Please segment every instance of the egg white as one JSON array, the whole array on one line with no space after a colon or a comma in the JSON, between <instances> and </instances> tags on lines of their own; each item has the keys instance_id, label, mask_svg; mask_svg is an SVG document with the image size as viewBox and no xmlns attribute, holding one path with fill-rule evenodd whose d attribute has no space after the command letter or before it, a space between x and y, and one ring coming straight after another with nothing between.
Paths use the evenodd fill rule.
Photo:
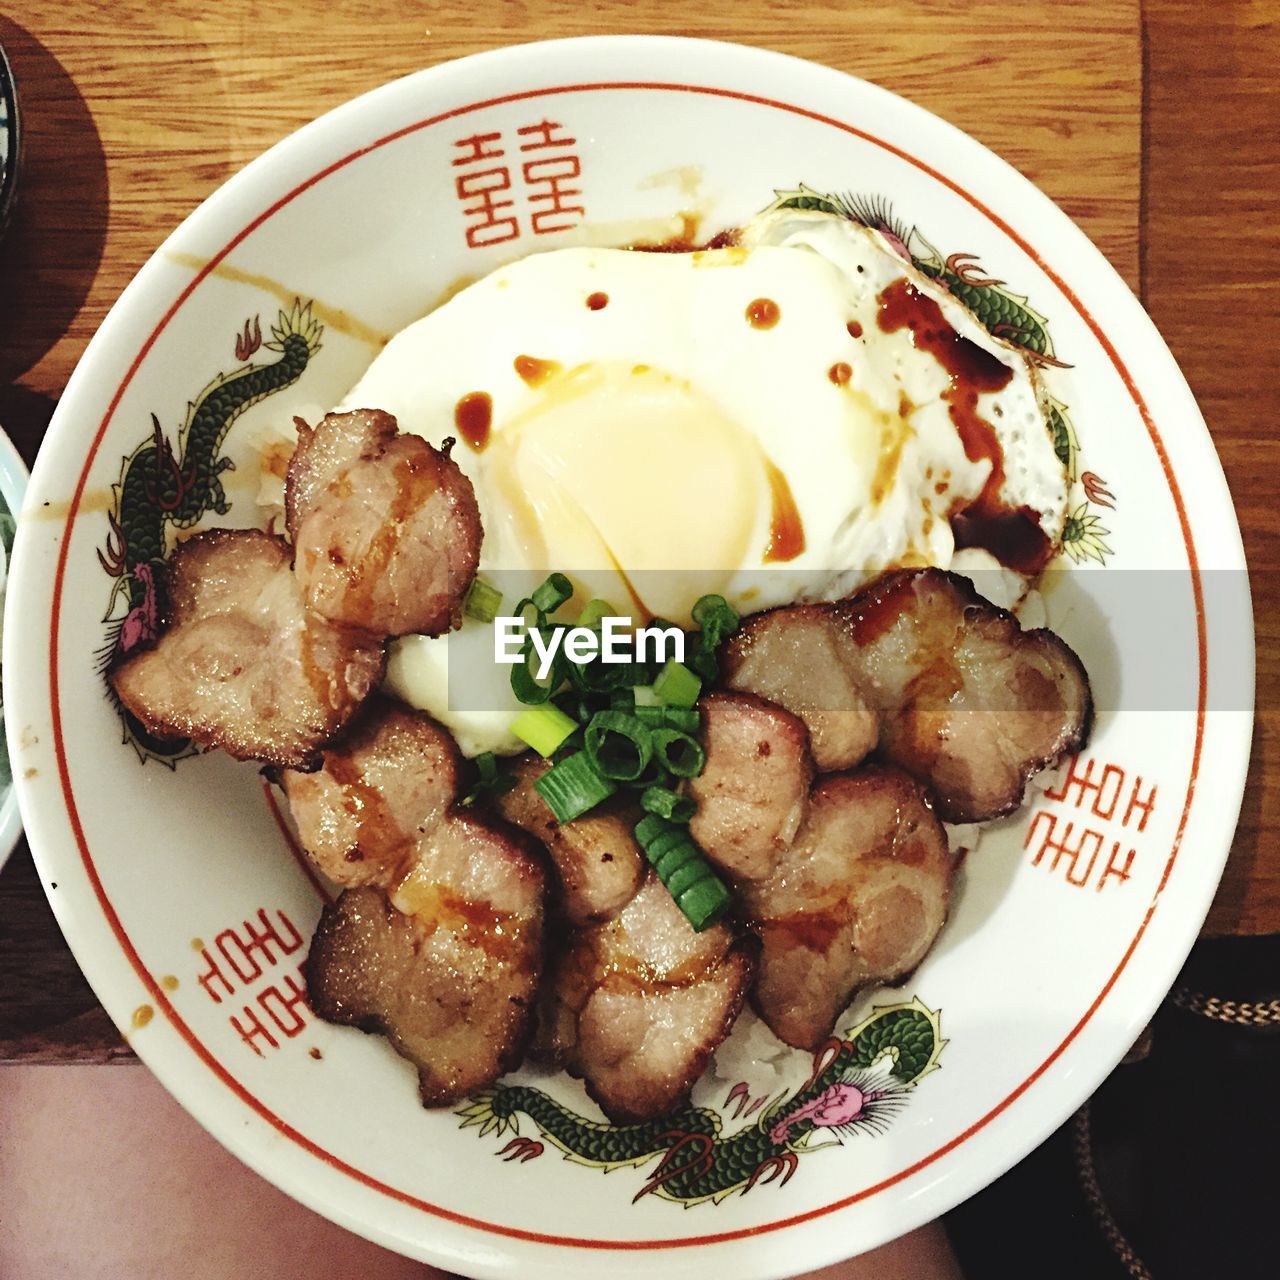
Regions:
<instances>
[{"instance_id":1,"label":"egg white","mask_svg":"<svg viewBox=\"0 0 1280 1280\"><path fill-rule=\"evenodd\" d=\"M946 512L980 494L991 464L968 459L944 398L951 377L904 329L887 334L878 324L878 296L903 277L938 303L952 327L1011 368L1009 384L977 402L1005 452L1004 503L1037 511L1045 534L1056 544L1065 522L1068 485L1049 436L1038 378L1020 351L992 337L963 305L901 258L877 232L824 213L779 211L753 221L737 248L673 254L581 247L526 257L485 277L394 337L339 407L380 407L436 445L454 436L453 457L474 483L485 529L480 572L561 570L626 613L650 612L684 622L697 595L717 590L744 613L801 599L836 598L880 570L898 564L950 565L956 548ZM442 653L457 637L396 642L388 674L391 689L456 729L466 752L519 749L503 726L518 708L504 690L466 693ZM803 527L803 549L783 563L766 558L777 529L771 467L780 474ZM460 438L454 415L460 400L480 391L492 399L491 435L482 449ZM758 299L775 304L777 323L760 328L748 315ZM833 380L832 369L847 364L848 381Z\"/></svg>"}]
</instances>

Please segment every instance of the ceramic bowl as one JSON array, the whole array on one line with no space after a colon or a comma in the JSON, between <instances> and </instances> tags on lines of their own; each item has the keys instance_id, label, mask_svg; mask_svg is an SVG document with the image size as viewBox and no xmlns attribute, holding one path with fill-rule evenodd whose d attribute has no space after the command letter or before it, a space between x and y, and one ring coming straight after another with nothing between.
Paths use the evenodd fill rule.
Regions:
<instances>
[{"instance_id":1,"label":"ceramic bowl","mask_svg":"<svg viewBox=\"0 0 1280 1280\"><path fill-rule=\"evenodd\" d=\"M1173 979L1203 920L1231 840L1250 744L1253 654L1247 579L1233 507L1204 423L1169 352L1134 297L1082 233L1045 196L976 142L907 101L833 71L751 48L658 38L599 38L510 48L431 69L381 88L315 121L234 176L164 243L113 307L68 386L35 469L16 548L4 652L5 700L22 808L41 876L66 937L102 1002L142 1059L203 1124L257 1171L319 1212L390 1247L471 1276L787 1275L871 1248L946 1211L1001 1173L1065 1120L1133 1044ZM1018 815L991 826L964 865L949 921L927 961L899 988L864 992L837 1027L861 1067L896 1089L895 1106L854 1108L831 1123L775 1126L813 1074L825 1085L831 1059L785 1051L757 1031L760 1061L735 1079L709 1074L666 1136L607 1126L576 1081L525 1070L455 1109L423 1110L411 1069L380 1039L321 1023L307 1010L298 969L322 903L254 767L147 741L108 698L102 667L145 628L152 597L143 565L173 545L175 484L204 495L200 524L253 523L259 443L271 425L337 402L391 335L456 286L510 258L696 211L700 234L739 223L783 194L799 202L846 194L896 229L911 252L1002 331L1044 356L1060 449L1074 478L1066 554L1043 605L1091 671L1100 714L1090 746L1039 785Z\"/></svg>"},{"instance_id":2,"label":"ceramic bowl","mask_svg":"<svg viewBox=\"0 0 1280 1280\"><path fill-rule=\"evenodd\" d=\"M28 481L27 467L8 436L0 430L0 526L4 526L1 536L6 547L4 577L7 587L8 549L14 530L13 521L20 510ZM7 751L7 744L0 743L0 868L7 861L22 834L22 823L17 794L12 782L12 772Z\"/></svg>"}]
</instances>

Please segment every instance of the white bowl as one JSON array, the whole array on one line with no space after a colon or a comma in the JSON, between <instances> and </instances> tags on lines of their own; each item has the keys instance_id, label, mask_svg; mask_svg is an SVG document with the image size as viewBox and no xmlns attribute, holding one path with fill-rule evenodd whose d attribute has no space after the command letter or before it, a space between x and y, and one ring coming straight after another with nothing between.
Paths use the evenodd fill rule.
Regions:
<instances>
[{"instance_id":1,"label":"white bowl","mask_svg":"<svg viewBox=\"0 0 1280 1280\"><path fill-rule=\"evenodd\" d=\"M0 430L0 509L15 516L20 512L29 477L26 465L7 435ZM6 863L22 833L22 822L16 788L10 783L0 787L0 868Z\"/></svg>"},{"instance_id":2,"label":"white bowl","mask_svg":"<svg viewBox=\"0 0 1280 1280\"><path fill-rule=\"evenodd\" d=\"M1056 206L980 145L907 101L833 71L757 50L698 41L604 37L518 47L441 66L381 88L306 127L235 176L180 227L125 290L74 375L41 451L16 552L4 656L6 707L26 828L59 922L94 988L138 1053L196 1118L260 1173L323 1214L393 1248L471 1275L568 1275L771 1276L803 1270L867 1249L940 1214L997 1176L1064 1120L1133 1043L1172 980L1204 917L1231 840L1250 743L1253 655L1248 590L1233 507L1202 419L1165 345L1118 276ZM613 223L681 213L692 165L704 230L738 223L788 188L878 195L958 273L1002 280L1046 321L1059 361L1047 376L1079 435L1073 550L1099 557L1063 574L1047 598L1050 617L1090 666L1101 709L1092 745L1014 818L992 827L967 863L950 921L930 957L901 990L867 993L839 1026L861 1052L890 1024L913 1026L932 1064L884 1126L818 1133L797 1152L774 1147L749 1106L776 1078L761 1067L732 1098L727 1082L704 1081L694 1099L723 1126L715 1141L688 1140L673 1159L710 1158L684 1183L654 1184L659 1155L627 1131L603 1135L613 1173L560 1157L557 1145L591 1160L599 1115L568 1078L519 1075L464 1115L419 1107L411 1069L381 1040L317 1022L297 1000L297 967L321 902L286 841L255 771L218 755L143 764L106 695L98 660L127 604L106 569L132 565L172 531L150 499L121 498L122 462L151 439L154 419L178 455L176 472L161 454L149 493L163 498L178 471L202 479L219 453L178 444L178 430L215 377L249 362L259 372L221 392L222 403L301 374L235 419L222 449L241 469L223 474L231 509L202 523L251 523L253 439L265 424L337 401L370 361L378 340L424 312L458 279L584 233L551 228L581 218L604 237ZM289 316L295 296L313 300L322 346L246 349ZM515 200L480 229L483 186ZM781 1089L803 1085L810 1059L788 1054ZM545 212L551 172L562 173L559 219ZM463 1124L505 1115L519 1128Z\"/></svg>"}]
</instances>

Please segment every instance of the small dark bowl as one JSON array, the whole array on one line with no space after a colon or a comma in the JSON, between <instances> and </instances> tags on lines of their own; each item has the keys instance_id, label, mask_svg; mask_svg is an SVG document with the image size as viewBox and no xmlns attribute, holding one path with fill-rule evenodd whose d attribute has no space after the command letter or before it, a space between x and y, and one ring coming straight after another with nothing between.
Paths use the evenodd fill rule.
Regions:
<instances>
[{"instance_id":1,"label":"small dark bowl","mask_svg":"<svg viewBox=\"0 0 1280 1280\"><path fill-rule=\"evenodd\" d=\"M19 166L21 131L16 88L10 67L2 47L0 47L0 232L2 232L11 211Z\"/></svg>"}]
</instances>

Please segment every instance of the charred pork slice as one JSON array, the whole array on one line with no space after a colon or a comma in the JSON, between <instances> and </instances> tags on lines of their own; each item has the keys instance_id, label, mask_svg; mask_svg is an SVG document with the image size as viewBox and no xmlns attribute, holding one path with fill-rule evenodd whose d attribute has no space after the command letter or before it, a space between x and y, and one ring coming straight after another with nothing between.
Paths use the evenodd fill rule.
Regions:
<instances>
[{"instance_id":1,"label":"charred pork slice","mask_svg":"<svg viewBox=\"0 0 1280 1280\"><path fill-rule=\"evenodd\" d=\"M833 614L847 639L865 695L882 713L881 754L930 786L942 818L954 822L980 822L1013 811L1020 804L1028 777L1085 744L1092 719L1092 701L1087 676L1076 654L1050 630L1023 631L1016 618L980 597L966 578L932 569L888 574L837 607Z\"/></svg>"},{"instance_id":2,"label":"charred pork slice","mask_svg":"<svg viewBox=\"0 0 1280 1280\"><path fill-rule=\"evenodd\" d=\"M545 872L527 837L513 828L458 813L444 818L418 846L416 863L390 895L372 886L348 889L323 912L305 967L310 1002L323 1019L385 1035L397 1051L417 1067L423 1102L431 1106L448 1104L489 1083L521 1062L542 967Z\"/></svg>"},{"instance_id":3,"label":"charred pork slice","mask_svg":"<svg viewBox=\"0 0 1280 1280\"><path fill-rule=\"evenodd\" d=\"M635 839L632 822L607 804L563 826L557 822L533 783L551 768L547 762L531 755L521 758L512 769L517 785L496 802L503 816L539 839L546 846L556 871L561 912L572 925L610 919L636 895L648 865Z\"/></svg>"},{"instance_id":4,"label":"charred pork slice","mask_svg":"<svg viewBox=\"0 0 1280 1280\"><path fill-rule=\"evenodd\" d=\"M798 605L777 609L748 618L723 653L724 682L729 689L752 693L777 704L801 719L808 728L813 757L820 772L855 767L876 745L880 728L877 716L864 698L845 638L832 625L831 608L821 605Z\"/></svg>"},{"instance_id":5,"label":"charred pork slice","mask_svg":"<svg viewBox=\"0 0 1280 1280\"><path fill-rule=\"evenodd\" d=\"M404 877L415 857L418 840L440 822L453 801L460 780L457 749L449 733L427 716L376 696L338 744L323 750L320 768L314 772L284 771L281 780L305 850L332 881L351 888L370 883L386 888Z\"/></svg>"},{"instance_id":6,"label":"charred pork slice","mask_svg":"<svg viewBox=\"0 0 1280 1280\"><path fill-rule=\"evenodd\" d=\"M696 843L737 881L754 881L768 876L793 840L806 812L813 769L805 723L781 707L748 694L713 692L698 703L702 716L701 736L707 759L702 773L690 781L690 794L698 806L689 829Z\"/></svg>"},{"instance_id":7,"label":"charred pork slice","mask_svg":"<svg viewBox=\"0 0 1280 1280\"><path fill-rule=\"evenodd\" d=\"M782 1041L812 1051L830 1035L839 1016L859 987L903 977L920 963L944 922L954 864L942 827L918 783L899 770L869 766L855 773L830 775L812 790L806 822L769 880L740 888L742 902L762 945L754 997L760 1016Z\"/></svg>"},{"instance_id":8,"label":"charred pork slice","mask_svg":"<svg viewBox=\"0 0 1280 1280\"><path fill-rule=\"evenodd\" d=\"M299 432L299 444L286 479L286 511L295 546L297 571L308 606L332 622L387 636L443 633L460 620L462 600L477 568L482 532L479 510L470 481L451 458L416 436L396 435L394 419L376 410L327 415L313 431Z\"/></svg>"},{"instance_id":9,"label":"charred pork slice","mask_svg":"<svg viewBox=\"0 0 1280 1280\"><path fill-rule=\"evenodd\" d=\"M254 759L286 767L311 764L320 745L341 730L381 679L384 661L382 641L338 627L306 611L285 541L259 530L214 530L198 534L181 544L169 559L166 626L152 648L129 655L108 676L121 702L152 734L192 739L202 746L222 748L237 759Z\"/></svg>"},{"instance_id":10,"label":"charred pork slice","mask_svg":"<svg viewBox=\"0 0 1280 1280\"><path fill-rule=\"evenodd\" d=\"M294 418L299 437L286 474L285 501L286 527L290 540L296 542L300 525L329 486L363 457L375 457L398 436L398 425L394 416L381 410L372 409L327 415L314 430L302 418Z\"/></svg>"},{"instance_id":11,"label":"charred pork slice","mask_svg":"<svg viewBox=\"0 0 1280 1280\"><path fill-rule=\"evenodd\" d=\"M661 1116L683 1101L736 1020L753 975L753 946L721 924L696 934L658 878L651 872L634 898L608 923L578 929L554 964L543 998L542 1053L584 1080L590 1094L613 1121L627 1123Z\"/></svg>"}]
</instances>

